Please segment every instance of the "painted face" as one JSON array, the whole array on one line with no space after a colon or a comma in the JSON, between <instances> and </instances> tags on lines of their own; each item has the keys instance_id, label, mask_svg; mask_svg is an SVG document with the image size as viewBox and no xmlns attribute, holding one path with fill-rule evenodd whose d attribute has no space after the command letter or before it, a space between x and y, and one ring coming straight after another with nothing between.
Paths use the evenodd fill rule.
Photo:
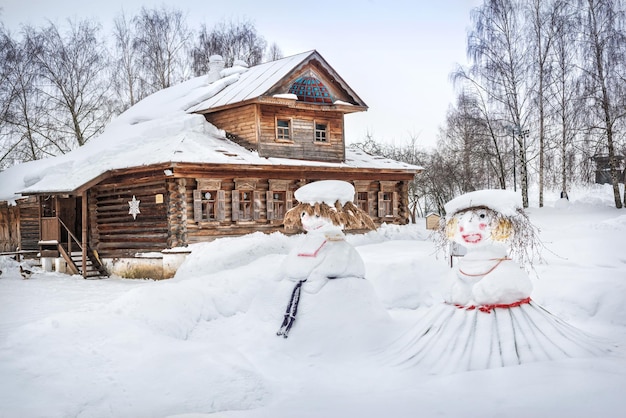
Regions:
<instances>
[{"instance_id":1,"label":"painted face","mask_svg":"<svg viewBox=\"0 0 626 418\"><path fill-rule=\"evenodd\" d=\"M456 221L456 229L454 233L454 240L459 243L465 246L480 246L492 241L492 229L493 222L492 215L487 211L483 209L476 209L463 212L459 214L455 215Z\"/></svg>"},{"instance_id":2,"label":"painted face","mask_svg":"<svg viewBox=\"0 0 626 418\"><path fill-rule=\"evenodd\" d=\"M325 228L325 227L332 226L332 222L328 219L319 215L310 215L305 212L302 212L301 217L301 221L304 231L313 231Z\"/></svg>"}]
</instances>

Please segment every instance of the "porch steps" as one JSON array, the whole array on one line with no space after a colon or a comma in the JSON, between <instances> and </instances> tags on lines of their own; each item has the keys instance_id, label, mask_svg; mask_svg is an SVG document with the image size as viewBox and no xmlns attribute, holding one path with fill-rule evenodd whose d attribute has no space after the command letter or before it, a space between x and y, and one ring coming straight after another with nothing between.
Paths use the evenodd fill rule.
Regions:
<instances>
[{"instance_id":1,"label":"porch steps","mask_svg":"<svg viewBox=\"0 0 626 418\"><path fill-rule=\"evenodd\" d=\"M86 265L83 270L82 259L82 252L78 251L74 252L71 252L70 256L73 263L79 272L85 271L84 278L87 279L97 279L106 278L109 276L103 271L99 270L97 266L93 263L89 256L88 258L87 256Z\"/></svg>"}]
</instances>

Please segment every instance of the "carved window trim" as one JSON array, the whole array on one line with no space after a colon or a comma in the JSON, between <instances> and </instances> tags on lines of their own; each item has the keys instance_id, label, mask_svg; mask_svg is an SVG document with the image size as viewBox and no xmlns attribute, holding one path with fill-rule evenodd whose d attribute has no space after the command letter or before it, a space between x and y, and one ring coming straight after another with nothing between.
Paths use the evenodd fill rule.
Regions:
<instances>
[{"instance_id":1,"label":"carved window trim","mask_svg":"<svg viewBox=\"0 0 626 418\"><path fill-rule=\"evenodd\" d=\"M399 201L398 194L396 191L397 182L393 181L380 181L380 191L378 194L378 218L393 217L398 217L398 209Z\"/></svg>"},{"instance_id":2,"label":"carved window trim","mask_svg":"<svg viewBox=\"0 0 626 418\"><path fill-rule=\"evenodd\" d=\"M355 193L354 204L359 207L372 217L376 217L375 205L377 201L377 196L375 191L371 191L370 188L372 182L368 180L354 180Z\"/></svg>"},{"instance_id":3,"label":"carved window trim","mask_svg":"<svg viewBox=\"0 0 626 418\"><path fill-rule=\"evenodd\" d=\"M272 179L268 180L269 188L266 195L266 216L268 221L274 224L279 224L283 222L284 216L293 206L293 191L291 191L289 187L292 181L288 180L277 180Z\"/></svg>"},{"instance_id":4,"label":"carved window trim","mask_svg":"<svg viewBox=\"0 0 626 418\"><path fill-rule=\"evenodd\" d=\"M242 178L234 179L235 188L232 192L231 197L232 208L231 213L231 218L233 222L246 224L247 223L255 223L260 217L261 203L261 192L256 190L258 179Z\"/></svg>"},{"instance_id":5,"label":"carved window trim","mask_svg":"<svg viewBox=\"0 0 626 418\"><path fill-rule=\"evenodd\" d=\"M193 190L193 203L194 221L199 224L202 223L215 223L224 221L225 217L225 191L221 189L221 180L211 179L196 179L196 189Z\"/></svg>"}]
</instances>

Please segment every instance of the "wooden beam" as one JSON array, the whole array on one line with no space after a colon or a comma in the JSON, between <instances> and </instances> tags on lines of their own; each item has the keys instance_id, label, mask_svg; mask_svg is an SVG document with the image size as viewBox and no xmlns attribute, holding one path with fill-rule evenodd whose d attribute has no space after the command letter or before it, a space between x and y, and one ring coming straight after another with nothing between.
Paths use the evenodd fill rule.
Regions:
<instances>
[{"instance_id":1,"label":"wooden beam","mask_svg":"<svg viewBox=\"0 0 626 418\"><path fill-rule=\"evenodd\" d=\"M81 239L82 243L82 274L85 279L87 276L87 262L88 240L88 211L87 198L88 194L87 191L83 191L81 201L81 223L82 235Z\"/></svg>"}]
</instances>

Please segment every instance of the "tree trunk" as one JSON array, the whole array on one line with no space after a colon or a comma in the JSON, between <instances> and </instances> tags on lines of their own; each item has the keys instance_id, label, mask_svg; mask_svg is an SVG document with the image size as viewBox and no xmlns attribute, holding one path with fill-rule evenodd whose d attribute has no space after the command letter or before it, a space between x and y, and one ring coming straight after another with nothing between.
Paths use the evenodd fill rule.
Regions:
<instances>
[{"instance_id":1,"label":"tree trunk","mask_svg":"<svg viewBox=\"0 0 626 418\"><path fill-rule=\"evenodd\" d=\"M520 182L522 197L522 201L524 209L529 207L528 188L528 173L526 153L525 142L525 136L522 132L522 134L518 135L519 154L520 162Z\"/></svg>"}]
</instances>

